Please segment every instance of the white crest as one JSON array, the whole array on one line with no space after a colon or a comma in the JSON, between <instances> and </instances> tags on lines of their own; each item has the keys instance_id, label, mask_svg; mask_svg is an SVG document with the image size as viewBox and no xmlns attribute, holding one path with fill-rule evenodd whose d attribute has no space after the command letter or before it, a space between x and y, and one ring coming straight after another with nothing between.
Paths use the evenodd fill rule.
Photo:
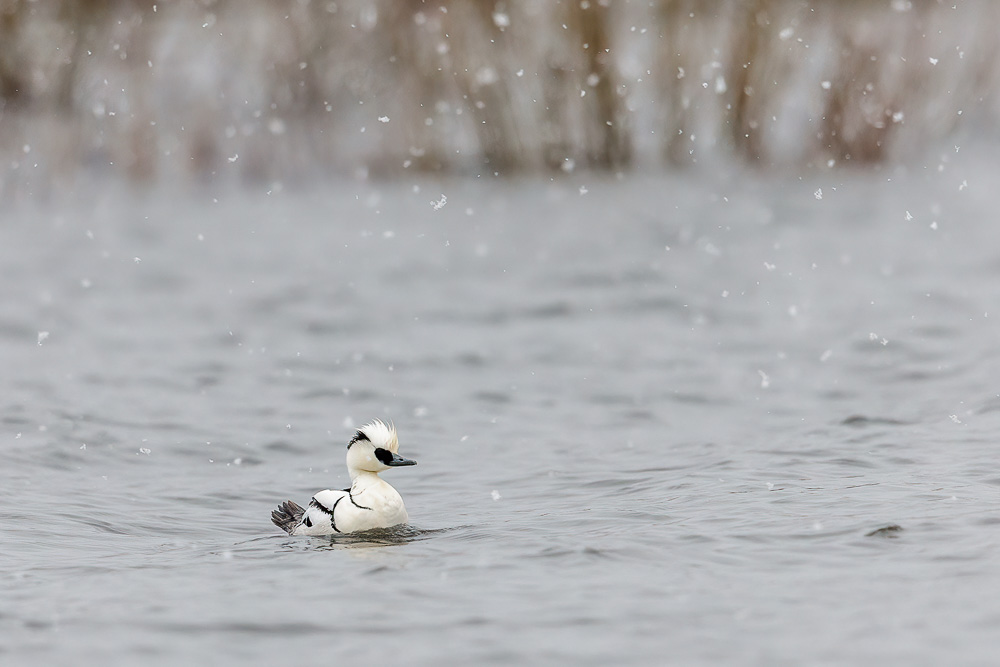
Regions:
<instances>
[{"instance_id":1,"label":"white crest","mask_svg":"<svg viewBox=\"0 0 1000 667\"><path fill-rule=\"evenodd\" d=\"M388 424L378 419L376 419L358 429L358 433L362 434L371 442L374 447L386 449L394 453L398 453L398 443L397 434L394 426L391 422Z\"/></svg>"}]
</instances>

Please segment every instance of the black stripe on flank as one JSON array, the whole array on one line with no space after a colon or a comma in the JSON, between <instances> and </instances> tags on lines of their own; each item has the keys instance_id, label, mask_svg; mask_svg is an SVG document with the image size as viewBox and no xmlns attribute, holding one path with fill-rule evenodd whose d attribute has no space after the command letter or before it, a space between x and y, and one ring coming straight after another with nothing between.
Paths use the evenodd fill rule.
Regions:
<instances>
[{"instance_id":1,"label":"black stripe on flank","mask_svg":"<svg viewBox=\"0 0 1000 667\"><path fill-rule=\"evenodd\" d=\"M359 504L354 500L353 496L354 495L349 492L349 497L352 503L353 504L357 507L361 509L372 511L372 508L363 506Z\"/></svg>"},{"instance_id":2,"label":"black stripe on flank","mask_svg":"<svg viewBox=\"0 0 1000 667\"><path fill-rule=\"evenodd\" d=\"M353 437L349 442L347 446L348 450L354 444L359 441L370 441L369 437L365 433L358 429Z\"/></svg>"},{"instance_id":3,"label":"black stripe on flank","mask_svg":"<svg viewBox=\"0 0 1000 667\"><path fill-rule=\"evenodd\" d=\"M336 527L334 514L336 507L343 498L342 496L335 502L334 506L330 512L331 527L335 532L340 533L341 531Z\"/></svg>"},{"instance_id":4,"label":"black stripe on flank","mask_svg":"<svg viewBox=\"0 0 1000 667\"><path fill-rule=\"evenodd\" d=\"M320 503L314 499L310 503L310 507L315 508L328 515L332 517L333 511Z\"/></svg>"},{"instance_id":5,"label":"black stripe on flank","mask_svg":"<svg viewBox=\"0 0 1000 667\"><path fill-rule=\"evenodd\" d=\"M340 497L334 504L333 508L328 508L317 501L313 498L310 503L310 507L315 507L326 514L330 517L331 526L334 531L338 533L342 532L336 527L334 514L338 504L342 501L343 497Z\"/></svg>"}]
</instances>

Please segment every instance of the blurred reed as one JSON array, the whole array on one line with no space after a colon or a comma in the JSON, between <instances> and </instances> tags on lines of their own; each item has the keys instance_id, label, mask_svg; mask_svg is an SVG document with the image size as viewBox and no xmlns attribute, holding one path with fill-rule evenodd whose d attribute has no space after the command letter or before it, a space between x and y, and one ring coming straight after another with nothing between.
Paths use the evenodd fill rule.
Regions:
<instances>
[{"instance_id":1,"label":"blurred reed","mask_svg":"<svg viewBox=\"0 0 1000 667\"><path fill-rule=\"evenodd\" d=\"M79 173L117 173L139 181L163 179L282 181L341 174L390 176L410 169L489 175L583 168L613 170L736 160L762 167L819 167L903 159L954 130L959 121L990 125L997 121L999 3L988 0L815 0L670 0L635 2L619 0L287 0L0 0L0 192L39 192L71 181Z\"/></svg>"}]
</instances>

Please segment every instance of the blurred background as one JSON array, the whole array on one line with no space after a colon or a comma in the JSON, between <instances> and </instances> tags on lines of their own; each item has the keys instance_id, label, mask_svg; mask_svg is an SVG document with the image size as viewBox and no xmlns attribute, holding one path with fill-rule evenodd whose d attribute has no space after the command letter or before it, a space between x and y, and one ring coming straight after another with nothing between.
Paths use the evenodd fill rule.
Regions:
<instances>
[{"instance_id":1,"label":"blurred background","mask_svg":"<svg viewBox=\"0 0 1000 667\"><path fill-rule=\"evenodd\" d=\"M1000 2L993 0L214 0L0 0L0 531L0 663L8 665L260 665L328 663L429 665L907 665L996 664L1000 615L1000 385L1000 245L996 227ZM348 485L343 449L355 428L375 417L396 421L403 453L421 464L386 476L405 499L411 526L391 540L291 539L268 520L277 503Z\"/></svg>"},{"instance_id":2,"label":"blurred background","mask_svg":"<svg viewBox=\"0 0 1000 667\"><path fill-rule=\"evenodd\" d=\"M80 173L148 182L166 179L237 182L393 176L407 171L509 175L585 168L616 171L736 161L757 168L831 168L909 158L960 127L992 128L997 120L999 4L986 0L823 0L665 0L657 2L618 0L293 0L0 0L0 197L32 197L73 186Z\"/></svg>"}]
</instances>

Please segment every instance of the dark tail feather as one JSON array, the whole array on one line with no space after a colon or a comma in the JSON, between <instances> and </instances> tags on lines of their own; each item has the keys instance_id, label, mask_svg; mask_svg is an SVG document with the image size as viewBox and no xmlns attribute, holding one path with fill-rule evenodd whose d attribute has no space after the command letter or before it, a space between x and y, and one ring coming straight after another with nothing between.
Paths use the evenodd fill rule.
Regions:
<instances>
[{"instance_id":1,"label":"dark tail feather","mask_svg":"<svg viewBox=\"0 0 1000 667\"><path fill-rule=\"evenodd\" d=\"M300 522L305 511L303 508L292 501L287 501L279 505L271 514L271 518L273 523L280 528L291 534L294 529Z\"/></svg>"}]
</instances>

